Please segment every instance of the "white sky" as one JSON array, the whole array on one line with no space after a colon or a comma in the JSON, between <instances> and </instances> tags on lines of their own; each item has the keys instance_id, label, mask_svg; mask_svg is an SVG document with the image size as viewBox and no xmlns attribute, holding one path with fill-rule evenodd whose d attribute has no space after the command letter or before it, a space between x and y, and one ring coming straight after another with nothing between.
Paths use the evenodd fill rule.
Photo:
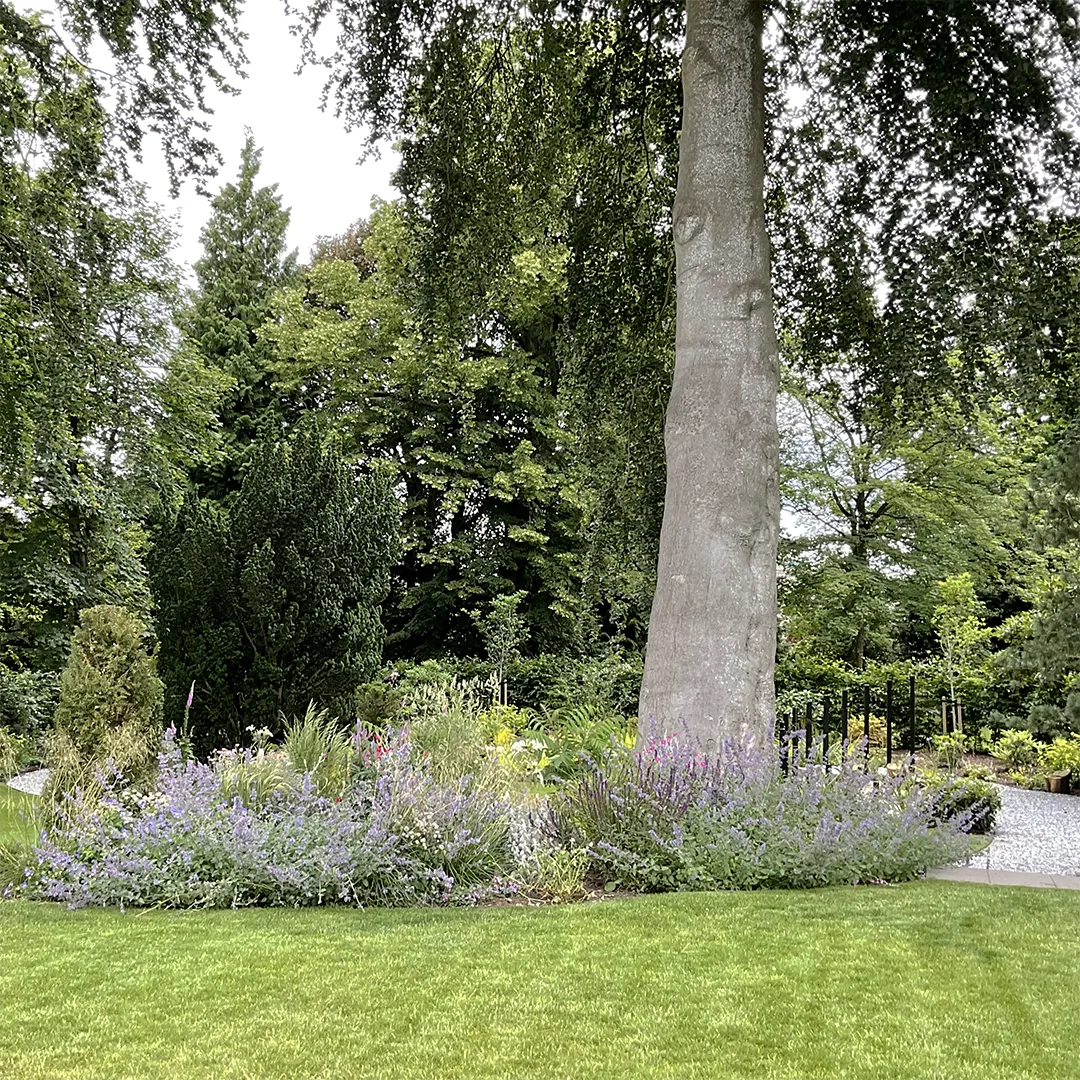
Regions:
<instances>
[{"instance_id":1,"label":"white sky","mask_svg":"<svg viewBox=\"0 0 1080 1080\"><path fill-rule=\"evenodd\" d=\"M240 25L247 35L248 77L239 83L239 96L214 94L208 102L214 110L209 134L225 161L218 174L207 186L212 193L236 177L247 126L263 151L259 183L277 183L282 204L292 210L288 241L304 261L316 236L342 232L351 222L369 213L372 197L392 198L390 176L397 158L387 146L378 158L357 165L365 147L361 132L346 133L342 122L318 107L325 73L314 67L296 75L300 52L299 42L290 35L282 0L248 0ZM179 228L178 261L189 266L200 254L199 234L210 213L209 198L197 194L191 181L186 182L177 199L172 200L160 148L148 139L142 166L136 166L136 175L148 185L152 199L174 215Z\"/></svg>"}]
</instances>

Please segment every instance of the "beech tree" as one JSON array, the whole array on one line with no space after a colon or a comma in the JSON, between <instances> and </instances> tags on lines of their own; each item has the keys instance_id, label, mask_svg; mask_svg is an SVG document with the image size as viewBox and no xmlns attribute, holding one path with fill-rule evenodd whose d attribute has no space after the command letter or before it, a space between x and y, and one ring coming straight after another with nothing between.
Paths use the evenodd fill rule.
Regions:
<instances>
[{"instance_id":1,"label":"beech tree","mask_svg":"<svg viewBox=\"0 0 1080 1080\"><path fill-rule=\"evenodd\" d=\"M614 126L634 127L643 115L635 96L648 97L648 68L682 49L681 130L673 221L677 315L675 366L666 429L668 473L660 556L639 714L643 728L688 729L708 746L727 736L762 737L771 719L775 638L775 557L778 523L776 407L777 361L764 204L766 122L763 33L766 5L757 0L700 0L607 4L594 0L517 4L460 0L432 6L422 0L318 0L306 12L306 45L313 56L322 21L333 12L340 34L330 61L337 105L350 121L368 123L374 135L402 127L415 114L417 86L430 97L455 92L456 58L482 41L505 42L518 26L539 26L542 45L568 24L589 23L613 66L632 43L648 42L639 96L628 95L606 118ZM883 284L909 298L927 273L926 238L953 222L1000 228L1015 206L1033 204L1066 174L1076 154L1061 90L1075 63L1078 12L1071 3L1035 0L964 5L853 0L804 5L795 1L771 6L774 72L795 72L815 102L842 106L826 123L854 120L859 136L844 181L863 216L879 221L873 245ZM898 384L926 377L929 350L906 349L890 373ZM517 78L494 49L490 66L500 78ZM455 214L466 217L471 186L464 182ZM441 130L453 164L454 122ZM656 162L656 171L671 171L676 162ZM533 82L521 92L541 98Z\"/></svg>"},{"instance_id":2,"label":"beech tree","mask_svg":"<svg viewBox=\"0 0 1080 1080\"><path fill-rule=\"evenodd\" d=\"M435 342L417 332L417 301L411 270L415 240L396 207L385 203L373 214L364 251L372 269L363 277L355 259L320 259L295 286L282 290L272 305L273 317L258 333L277 352L275 391L335 430L348 457L385 463L403 500L403 553L386 613L390 656L423 656L447 650L474 655L483 644L468 613L504 594L524 590L530 635L538 651L570 652L581 637L579 501L566 466L571 447L557 410L550 361L541 343L526 347L561 292L561 257L539 245L518 252L498 282L497 321L482 338L470 340L446 332Z\"/></svg>"}]
</instances>

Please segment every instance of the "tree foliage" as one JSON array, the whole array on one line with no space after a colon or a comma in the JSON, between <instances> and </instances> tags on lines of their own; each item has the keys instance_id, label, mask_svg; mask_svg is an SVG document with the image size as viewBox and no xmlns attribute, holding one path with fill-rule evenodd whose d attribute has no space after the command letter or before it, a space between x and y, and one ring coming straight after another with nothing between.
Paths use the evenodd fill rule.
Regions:
<instances>
[{"instance_id":1,"label":"tree foliage","mask_svg":"<svg viewBox=\"0 0 1080 1080\"><path fill-rule=\"evenodd\" d=\"M580 505L567 463L572 443L563 423L550 370L536 354L501 334L462 340L440 325L436 334L423 334L412 276L416 239L398 208L385 204L373 216L364 249L376 269L363 278L352 261L332 260L315 263L297 286L284 290L274 302L274 317L261 331L275 349L277 386L302 410L317 411L340 436L350 457L385 463L404 498L403 553L387 618L393 656L424 656L448 649L466 655L481 645L468 610L506 592L527 591L525 608L534 644L555 652L577 645L581 609L578 528ZM562 291L564 257L556 247L539 245L522 249L505 265L497 304L509 328L520 327Z\"/></svg>"},{"instance_id":2,"label":"tree foliage","mask_svg":"<svg viewBox=\"0 0 1080 1080\"><path fill-rule=\"evenodd\" d=\"M5 16L0 22L0 78L6 109L0 136L0 343L0 552L0 573L7 600L0 625L10 661L56 668L78 611L103 600L145 607L142 520L153 506L171 502L186 471L210 450L209 424L216 393L214 382L194 357L177 350L171 322L179 275L169 256L171 232L138 188L122 181L96 85L41 23Z\"/></svg>"},{"instance_id":3,"label":"tree foliage","mask_svg":"<svg viewBox=\"0 0 1080 1080\"><path fill-rule=\"evenodd\" d=\"M867 659L887 660L900 655L926 656L933 648L933 593L939 580L969 573L1005 616L1012 613L1038 568L1036 556L1027 553L1022 521L1027 477L1044 445L1034 426L1002 405L966 417L959 402L942 392L934 405L888 417L869 405L851 371L817 385L790 377L782 404L784 439L784 496L788 526L780 557L786 573L780 589L786 615L785 647L845 660L858 670Z\"/></svg>"},{"instance_id":4,"label":"tree foliage","mask_svg":"<svg viewBox=\"0 0 1080 1080\"><path fill-rule=\"evenodd\" d=\"M280 715L300 715L312 699L338 713L347 712L356 686L370 678L380 660L383 635L379 607L387 593L397 531L397 508L384 475L344 465L338 451L323 445L319 432L312 426L285 443L260 444L236 501L229 508L209 500L188 501L175 524L156 538L151 564L168 719L179 726L189 685L196 682L191 718L193 740L200 751L247 741L247 727L280 729Z\"/></svg>"},{"instance_id":5,"label":"tree foliage","mask_svg":"<svg viewBox=\"0 0 1080 1080\"><path fill-rule=\"evenodd\" d=\"M204 495L222 499L238 492L253 443L280 435L284 419L271 383L269 351L258 332L268 317L272 293L289 282L295 272L296 252L285 253L289 211L282 208L275 185L256 187L261 153L249 134L242 151L237 182L226 184L213 200L211 215L201 234L203 253L194 265L198 286L194 299L180 319L187 341L204 362L231 378L232 384L218 412L223 436L222 454L211 467L196 472L191 479Z\"/></svg>"},{"instance_id":6,"label":"tree foliage","mask_svg":"<svg viewBox=\"0 0 1080 1080\"><path fill-rule=\"evenodd\" d=\"M77 70L95 98L109 94L117 139L130 151L139 155L147 130L160 136L174 189L185 176L201 177L212 171L218 153L206 135L206 91L211 87L229 92L228 75L245 63L241 33L237 24L241 4L236 0L101 0L88 5L77 0L59 0L55 7L59 25L50 25L39 16L20 13L9 0L0 3L0 37L18 47L47 83L53 83L55 72ZM100 55L102 45L112 61L111 71L91 66L90 54Z\"/></svg>"},{"instance_id":7,"label":"tree foliage","mask_svg":"<svg viewBox=\"0 0 1080 1080\"><path fill-rule=\"evenodd\" d=\"M937 3L790 3L774 8L769 37L774 94L768 159L784 318L797 325L809 359L839 352L856 361L881 406L919 400L915 388L928 378L945 385L964 313L964 283L989 281L988 260L966 265L960 254L1020 220L1044 197L1066 183L1075 160L1069 84L1077 42L1076 12L1070 4L1031 2L982 4L976 13ZM436 6L368 0L320 0L307 11L308 47L332 12L340 31L331 62L331 89L347 119L405 130L415 147L431 146L432 155L404 156L406 187L428 218L434 248L455 255L479 250L498 263L500 249L483 235L507 218L476 212L512 199L518 184L556 200L562 192L549 165L553 146L564 153L578 130L593 138L600 127L643 148L653 191L663 191L675 174L676 155L649 120L666 113L670 132L679 105L670 74L683 29L682 4L506 4L463 1ZM858 311L833 302L851 284L872 306L875 340L868 349ZM491 108L493 86L518 87L509 110ZM703 24L721 13L721 5L697 4ZM633 57L640 58L635 84L620 81ZM462 289L440 287L456 315ZM632 160L596 138L619 168ZM485 120L495 138L474 135ZM659 214L649 226L666 238ZM568 55L577 63L572 73L560 64ZM621 383L631 385L629 356ZM600 293L587 294L586 304L598 305ZM567 43L577 31L580 53Z\"/></svg>"}]
</instances>

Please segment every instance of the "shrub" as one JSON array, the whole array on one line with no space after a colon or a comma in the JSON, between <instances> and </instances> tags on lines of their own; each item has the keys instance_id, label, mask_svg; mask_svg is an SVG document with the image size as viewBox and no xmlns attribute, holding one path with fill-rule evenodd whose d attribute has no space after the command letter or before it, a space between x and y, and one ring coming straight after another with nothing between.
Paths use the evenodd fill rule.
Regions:
<instances>
[{"instance_id":1,"label":"shrub","mask_svg":"<svg viewBox=\"0 0 1080 1080\"><path fill-rule=\"evenodd\" d=\"M1024 769L1017 769L1008 771L1007 776L1017 787L1033 790L1046 790L1046 774L1030 768Z\"/></svg>"},{"instance_id":2,"label":"shrub","mask_svg":"<svg viewBox=\"0 0 1080 1080\"><path fill-rule=\"evenodd\" d=\"M641 657L612 654L599 657L580 657L546 653L536 657L519 658L509 662L505 672L509 686L510 701L516 707L533 712L585 705L602 708L615 715L636 716L642 675ZM438 660L426 660L420 663L397 662L392 669L398 676L397 689L406 694L419 683L440 683L452 678L468 680L487 679L495 674L495 666L488 660L448 657Z\"/></svg>"},{"instance_id":3,"label":"shrub","mask_svg":"<svg viewBox=\"0 0 1080 1080\"><path fill-rule=\"evenodd\" d=\"M214 755L211 764L223 796L230 801L238 800L249 808L261 808L278 794L297 786L295 775L283 751L261 747L254 750L223 750Z\"/></svg>"},{"instance_id":4,"label":"shrub","mask_svg":"<svg viewBox=\"0 0 1080 1080\"><path fill-rule=\"evenodd\" d=\"M152 772L162 729L162 683L157 675L155 661L143 644L146 628L140 619L121 608L105 605L84 610L73 636L68 661L60 677L60 689L53 730L46 741L46 760L53 771L49 784L51 793L71 791L78 785L95 785L97 773L108 768L114 776L129 781L145 781Z\"/></svg>"},{"instance_id":5,"label":"shrub","mask_svg":"<svg viewBox=\"0 0 1080 1080\"><path fill-rule=\"evenodd\" d=\"M1002 803L1000 792L996 786L984 779L970 775L960 778L937 774L923 774L918 781L924 793L933 797L938 815L945 821L958 819L966 820L968 832L980 834L989 832L993 827Z\"/></svg>"},{"instance_id":6,"label":"shrub","mask_svg":"<svg viewBox=\"0 0 1080 1080\"><path fill-rule=\"evenodd\" d=\"M950 772L956 768L968 748L968 741L962 732L953 732L948 734L934 736L931 742L934 757L938 767Z\"/></svg>"},{"instance_id":7,"label":"shrub","mask_svg":"<svg viewBox=\"0 0 1080 1080\"><path fill-rule=\"evenodd\" d=\"M405 695L400 714L409 727L411 742L418 753L426 755L429 768L442 780L487 773L493 760L487 749L495 732L490 732L486 717L496 698L497 688L493 680L463 680L452 678L441 682L419 683Z\"/></svg>"},{"instance_id":8,"label":"shrub","mask_svg":"<svg viewBox=\"0 0 1080 1080\"><path fill-rule=\"evenodd\" d=\"M25 738L32 744L43 734L49 725L56 707L58 692L58 676L53 672L14 670L0 662L0 728L6 728L15 735Z\"/></svg>"},{"instance_id":9,"label":"shrub","mask_svg":"<svg viewBox=\"0 0 1080 1080\"><path fill-rule=\"evenodd\" d=\"M371 769L357 773L341 797L323 798L309 773L297 787L287 786L252 804L222 794L219 777L209 765L183 760L169 738L160 759L160 783L153 793L111 795L100 801L73 795L63 826L49 832L36 848L25 888L27 895L81 905L238 906L252 904L305 905L335 903L385 905L461 902L512 889L507 877L513 869L509 835L509 808L465 779L442 785L416 764L405 734L395 733Z\"/></svg>"},{"instance_id":10,"label":"shrub","mask_svg":"<svg viewBox=\"0 0 1080 1080\"><path fill-rule=\"evenodd\" d=\"M1063 707L1045 703L1038 703L1030 707L1026 720L1026 727L1038 737L1051 738L1080 732L1080 691L1073 690L1066 695Z\"/></svg>"},{"instance_id":11,"label":"shrub","mask_svg":"<svg viewBox=\"0 0 1080 1080\"><path fill-rule=\"evenodd\" d=\"M1008 729L1001 732L999 739L991 746L991 753L1013 770L1032 765L1038 760L1039 747L1030 731L1023 730Z\"/></svg>"},{"instance_id":12,"label":"shrub","mask_svg":"<svg viewBox=\"0 0 1080 1080\"><path fill-rule=\"evenodd\" d=\"M898 780L873 781L849 764L828 772L819 765L796 765L781 775L773 752L728 745L717 759L704 757L672 740L653 741L636 753L612 750L602 762L556 797L556 813L562 833L584 847L609 888L621 886L649 891L770 887L803 887L882 879L911 879L927 867L954 861L971 850L964 815L942 821L932 798L915 789L905 794Z\"/></svg>"},{"instance_id":13,"label":"shrub","mask_svg":"<svg viewBox=\"0 0 1080 1080\"><path fill-rule=\"evenodd\" d=\"M1055 738L1052 743L1040 749L1040 763L1047 772L1070 771L1073 781L1080 781L1080 735L1074 735L1068 738L1064 737Z\"/></svg>"},{"instance_id":14,"label":"shrub","mask_svg":"<svg viewBox=\"0 0 1080 1080\"><path fill-rule=\"evenodd\" d=\"M32 751L30 740L25 736L20 735L6 727L0 726L0 781L19 773L27 763L32 760Z\"/></svg>"},{"instance_id":15,"label":"shrub","mask_svg":"<svg viewBox=\"0 0 1080 1080\"><path fill-rule=\"evenodd\" d=\"M402 692L384 682L375 681L361 684L355 691L351 711L356 720L368 726L384 727L397 725L402 703Z\"/></svg>"},{"instance_id":16,"label":"shrub","mask_svg":"<svg viewBox=\"0 0 1080 1080\"><path fill-rule=\"evenodd\" d=\"M310 703L305 714L300 720L294 720L286 725L282 748L291 768L297 776L309 778L319 796L337 796L344 793L348 782L353 748L349 735L342 731L326 710L318 710Z\"/></svg>"},{"instance_id":17,"label":"shrub","mask_svg":"<svg viewBox=\"0 0 1080 1080\"><path fill-rule=\"evenodd\" d=\"M379 606L389 591L389 573L396 543L398 508L383 476L355 472L332 450L324 447L316 430L307 429L286 443L260 445L236 501L226 509L204 500L187 504L175 525L159 532L150 558L151 581L159 612L162 665L167 684L166 717L179 727L189 686L197 684L190 725L194 745L201 754L223 745L239 745L248 725L280 732L280 714L299 714L312 699L342 718L352 713L356 688L376 672L384 639Z\"/></svg>"},{"instance_id":18,"label":"shrub","mask_svg":"<svg viewBox=\"0 0 1080 1080\"><path fill-rule=\"evenodd\" d=\"M587 851L548 846L540 849L529 861L519 874L528 889L542 898L559 903L563 903L581 899L586 895L585 876L590 864L590 859Z\"/></svg>"}]
</instances>

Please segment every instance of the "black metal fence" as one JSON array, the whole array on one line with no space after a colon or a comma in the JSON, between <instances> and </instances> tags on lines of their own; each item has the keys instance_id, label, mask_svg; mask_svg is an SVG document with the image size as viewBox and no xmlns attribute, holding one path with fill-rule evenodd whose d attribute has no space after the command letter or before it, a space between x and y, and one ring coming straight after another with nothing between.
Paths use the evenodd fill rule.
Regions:
<instances>
[{"instance_id":1,"label":"black metal fence","mask_svg":"<svg viewBox=\"0 0 1080 1080\"><path fill-rule=\"evenodd\" d=\"M806 703L804 710L792 709L777 721L777 738L782 766L786 769L791 760L806 759L818 738L823 762L829 760L830 740L839 739L842 745L865 740L865 756L868 764L870 750L872 718L884 718L884 749L886 765L891 764L895 755L900 754L910 761L920 747L919 737L920 727L926 728L929 710L923 709L921 724L916 677L912 675L898 686L893 680L887 680L883 690L866 685L823 694L816 703ZM959 703L940 698L940 719L942 732L962 730L963 708Z\"/></svg>"}]
</instances>

